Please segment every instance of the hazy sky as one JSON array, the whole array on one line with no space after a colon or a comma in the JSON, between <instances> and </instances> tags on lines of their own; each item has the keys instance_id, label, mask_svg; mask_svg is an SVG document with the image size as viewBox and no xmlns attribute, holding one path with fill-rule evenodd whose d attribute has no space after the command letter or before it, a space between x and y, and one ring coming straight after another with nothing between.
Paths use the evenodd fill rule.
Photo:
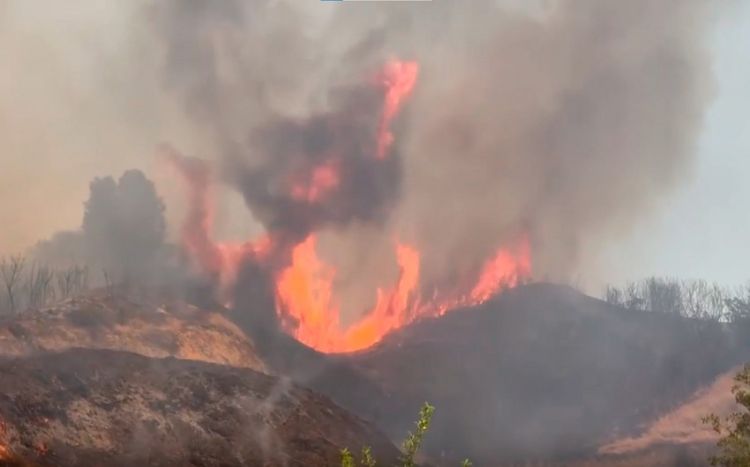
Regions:
<instances>
[{"instance_id":1,"label":"hazy sky","mask_svg":"<svg viewBox=\"0 0 750 467\"><path fill-rule=\"evenodd\" d=\"M691 180L685 182L653 219L636 227L634 234L620 245L614 245L606 257L615 270L621 270L623 278L635 278L650 274L709 279L729 284L742 283L750 279L750 1L737 2L723 14L713 36L711 47L714 55L714 69L717 81L716 97L708 113L699 148L699 156Z\"/></svg>"},{"instance_id":2,"label":"hazy sky","mask_svg":"<svg viewBox=\"0 0 750 467\"><path fill-rule=\"evenodd\" d=\"M0 255L21 249L61 228L77 228L89 180L95 175L118 175L130 166L145 169L158 179L153 170L154 146L161 141L187 141L192 136L181 133L179 122L168 122L158 116L162 105L152 91L159 88L150 72L153 64L136 67L122 66L140 56L141 43L120 51L129 31L121 26L126 20L107 2L79 2L59 8L48 4L44 8L24 7L25 2L0 1L0 115L0 138L4 152L0 153L0 198L9 202L0 203ZM726 8L711 38L717 94L708 112L693 173L654 216L635 226L633 232L602 254L602 278L612 282L653 274L705 278L733 285L750 279L750 117L750 0L741 0ZM127 98L140 83L143 89L141 102ZM108 90L105 95L86 92L94 87ZM4 8L13 8L11 15L4 18Z\"/></svg>"}]
</instances>

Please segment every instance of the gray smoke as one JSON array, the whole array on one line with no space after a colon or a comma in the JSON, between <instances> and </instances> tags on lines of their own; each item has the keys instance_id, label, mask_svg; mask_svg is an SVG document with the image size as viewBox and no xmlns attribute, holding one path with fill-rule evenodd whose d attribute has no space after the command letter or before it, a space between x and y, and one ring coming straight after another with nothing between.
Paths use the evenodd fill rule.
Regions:
<instances>
[{"instance_id":1,"label":"gray smoke","mask_svg":"<svg viewBox=\"0 0 750 467\"><path fill-rule=\"evenodd\" d=\"M661 201L683 178L693 162L694 147L711 88L710 65L703 39L713 13L703 0L679 0L674 2L577 0L555 0L538 9L512 9L497 1L335 5L325 12L291 1L220 2L169 0L149 9L150 24L161 48L165 87L182 100L197 129L210 135L227 182L241 192L254 216L270 230L289 230L299 235L328 226L339 256L358 257L397 236L422 250L423 284L453 283L456 278L475 271L496 248L525 234L531 238L536 277L566 281L591 265L600 247L658 208ZM420 75L415 93L397 122L394 165L381 173L360 162L373 128L367 118L380 109L361 97L371 71L391 56L420 62ZM298 165L311 164L333 147L344 152L356 172L328 206L308 209L275 194L275 187ZM382 232L377 241L349 239L364 227Z\"/></svg>"},{"instance_id":2,"label":"gray smoke","mask_svg":"<svg viewBox=\"0 0 750 467\"><path fill-rule=\"evenodd\" d=\"M271 232L285 237L292 245L302 240L310 233L328 225L345 226L354 222L384 222L399 193L400 180L399 159L390 157L382 161L375 157L385 88L366 81L362 75L357 83L329 83L319 91L325 103L309 106L303 115L291 115L286 105L275 109L269 102L277 90L293 92L312 76L318 62L299 63L300 59L313 50L298 51L304 44L293 9L282 2L253 2L250 8L240 2L228 2L217 5L201 2L166 2L157 6L155 17L159 30L167 39L166 60L168 85L184 92L186 109L199 123L215 130L227 181L237 188L254 214ZM295 196L290 188L296 181L306 184L311 173L320 166L335 171L335 187L321 200ZM268 48L271 38L279 40L284 52ZM342 76L355 76L354 72L346 70Z\"/></svg>"},{"instance_id":3,"label":"gray smoke","mask_svg":"<svg viewBox=\"0 0 750 467\"><path fill-rule=\"evenodd\" d=\"M505 237L527 229L532 237L535 272L556 280L567 279L587 270L599 247L654 211L690 168L710 85L709 60L702 41L709 17L705 2L591 1L558 1L538 20L508 15L485 1L470 9L452 3L452 34L437 39L440 53L426 54L423 80L413 110L406 162L408 189L401 216L430 251L426 256L435 266L424 266L427 273L469 268ZM428 111L438 103L441 111Z\"/></svg>"},{"instance_id":4,"label":"gray smoke","mask_svg":"<svg viewBox=\"0 0 750 467\"><path fill-rule=\"evenodd\" d=\"M111 177L96 178L90 184L90 194L86 202L81 230L57 232L51 239L39 243L32 252L34 259L46 264L59 267L74 263L88 266L96 272L106 271L112 281L137 280L143 284L158 277L157 269L162 268L167 257L167 247L165 242L166 224L164 214L164 204L157 194L154 185L140 170L128 170L117 180Z\"/></svg>"}]
</instances>

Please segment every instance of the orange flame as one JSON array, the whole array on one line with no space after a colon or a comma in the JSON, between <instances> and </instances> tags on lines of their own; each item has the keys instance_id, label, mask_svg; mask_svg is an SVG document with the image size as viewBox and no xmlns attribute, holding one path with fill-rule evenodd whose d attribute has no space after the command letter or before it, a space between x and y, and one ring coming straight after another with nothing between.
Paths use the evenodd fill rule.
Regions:
<instances>
[{"instance_id":1,"label":"orange flame","mask_svg":"<svg viewBox=\"0 0 750 467\"><path fill-rule=\"evenodd\" d=\"M180 232L182 246L201 271L218 280L220 299L229 304L231 296L230 290L234 283L242 261L249 256L263 258L272 250L272 240L270 236L264 236L254 241L239 243L216 242L210 237L213 229L214 213L213 194L211 190L212 180L212 169L206 162L199 159L184 157L171 148L163 148L165 159L169 167L175 170L182 180L188 193L189 209Z\"/></svg>"},{"instance_id":2,"label":"orange flame","mask_svg":"<svg viewBox=\"0 0 750 467\"><path fill-rule=\"evenodd\" d=\"M398 280L392 290L386 292L378 288L376 305L370 312L362 317L347 330L344 341L326 351L341 352L358 350L369 347L378 342L389 332L402 326L411 321L413 311L417 305L416 295L419 278L419 251L407 245L397 244L396 250L400 273Z\"/></svg>"},{"instance_id":3,"label":"orange flame","mask_svg":"<svg viewBox=\"0 0 750 467\"><path fill-rule=\"evenodd\" d=\"M514 253L502 248L497 251L494 257L487 261L484 266L477 282L470 294L470 303L482 303L500 291L502 287L512 288L516 286L520 280L530 276L531 272L530 249L528 238L524 236Z\"/></svg>"},{"instance_id":4,"label":"orange flame","mask_svg":"<svg viewBox=\"0 0 750 467\"><path fill-rule=\"evenodd\" d=\"M408 320L409 305L418 284L419 266L419 255L416 250L405 245L397 245L397 256L400 269L399 279L391 291L377 290L377 304L370 312L345 329L341 327L339 310L332 293L335 270L321 261L316 254L316 238L311 236L295 248L292 255L292 263L277 276L276 289L279 305L278 312L286 329L302 342L323 352L338 352L356 350L368 347L377 342L389 331L404 325Z\"/></svg>"},{"instance_id":5,"label":"orange flame","mask_svg":"<svg viewBox=\"0 0 750 467\"><path fill-rule=\"evenodd\" d=\"M523 241L517 252L501 249L484 267L475 285L467 297L452 298L438 302L422 303L418 296L420 255L416 248L397 243L396 252L400 273L396 283L390 291L377 290L376 306L345 329L340 323L340 312L333 293L333 282L335 278L335 269L321 261L315 252L315 236L311 236L293 250L292 263L278 275L276 285L276 292L279 303L278 312L285 329L300 341L322 352L350 352L370 347L380 341L387 333L410 323L421 317L440 315L456 307L480 304L503 288L513 287L522 279L530 274L530 260L527 240Z\"/></svg>"},{"instance_id":6,"label":"orange flame","mask_svg":"<svg viewBox=\"0 0 750 467\"><path fill-rule=\"evenodd\" d=\"M291 265L280 272L276 279L276 286L278 305L283 324L287 329L294 328L297 339L315 348L326 349L340 339L338 307L334 305L332 288L335 271L318 259L316 252L316 238L312 235L293 249Z\"/></svg>"},{"instance_id":7,"label":"orange flame","mask_svg":"<svg viewBox=\"0 0 750 467\"><path fill-rule=\"evenodd\" d=\"M293 185L291 191L291 197L298 201L305 201L309 203L315 203L320 201L329 193L338 187L340 182L339 174L337 166L332 161L325 164L314 168L308 178L308 180L303 180Z\"/></svg>"},{"instance_id":8,"label":"orange flame","mask_svg":"<svg viewBox=\"0 0 750 467\"><path fill-rule=\"evenodd\" d=\"M404 101L411 93L416 84L419 68L417 62L405 61L394 61L388 63L385 68L380 77L380 81L386 89L385 99L383 113L381 117L380 129L378 139L377 158L382 159L387 158L387 153L394 140L394 136L390 130L391 123L398 113Z\"/></svg>"}]
</instances>

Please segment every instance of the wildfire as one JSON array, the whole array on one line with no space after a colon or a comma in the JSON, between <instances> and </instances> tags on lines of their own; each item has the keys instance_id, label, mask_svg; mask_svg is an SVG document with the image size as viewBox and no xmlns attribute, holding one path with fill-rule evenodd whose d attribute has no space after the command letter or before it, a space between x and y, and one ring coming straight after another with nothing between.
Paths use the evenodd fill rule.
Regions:
<instances>
[{"instance_id":1,"label":"wildfire","mask_svg":"<svg viewBox=\"0 0 750 467\"><path fill-rule=\"evenodd\" d=\"M292 321L283 321L289 331L301 342L324 352L341 352L357 350L368 347L377 342L390 331L406 324L414 317L417 303L415 299L419 278L419 254L417 250L406 245L398 244L396 250L400 272L398 280L392 289L386 291L378 289L375 308L344 329L341 324L339 310L332 293L335 269L322 262L317 256L315 248L315 237L311 236L295 248L291 265L280 274L276 283L281 318L291 317Z\"/></svg>"},{"instance_id":2,"label":"wildfire","mask_svg":"<svg viewBox=\"0 0 750 467\"><path fill-rule=\"evenodd\" d=\"M502 289L516 286L518 282L530 274L530 260L527 240L522 241L517 250L500 249L494 257L486 263L476 283L467 296L454 296L427 302L420 301L419 290L420 254L415 247L396 243L396 255L400 272L396 284L389 290L377 290L375 306L348 327L342 327L339 309L333 293L333 282L335 278L335 269L321 261L316 254L315 237L311 236L295 248L292 262L277 278L276 291L279 302L278 313L286 330L302 342L323 352L348 352L367 348L377 343L389 332L404 326L422 317L441 315L456 307L480 304Z\"/></svg>"},{"instance_id":3,"label":"wildfire","mask_svg":"<svg viewBox=\"0 0 750 467\"><path fill-rule=\"evenodd\" d=\"M527 237L523 237L514 252L501 248L496 252L495 256L486 262L479 277L469 296L469 303L482 303L497 293L503 287L515 287L520 280L531 275L531 259L530 246Z\"/></svg>"},{"instance_id":4,"label":"wildfire","mask_svg":"<svg viewBox=\"0 0 750 467\"><path fill-rule=\"evenodd\" d=\"M227 304L231 304L230 290L235 281L242 261L249 257L265 258L272 249L272 240L270 236L264 236L252 241L241 243L215 242L211 236L213 229L214 213L213 194L211 190L212 172L208 164L203 160L181 156L172 147L162 147L164 159L168 166L174 169L183 181L188 194L189 208L181 229L181 240L182 246L201 272L217 280L219 285L219 295Z\"/></svg>"},{"instance_id":5,"label":"wildfire","mask_svg":"<svg viewBox=\"0 0 750 467\"><path fill-rule=\"evenodd\" d=\"M320 201L329 193L337 188L340 182L339 173L335 163L330 162L314 168L309 176L303 178L292 185L291 192L291 197L298 201L304 201L308 203L315 203Z\"/></svg>"},{"instance_id":6,"label":"wildfire","mask_svg":"<svg viewBox=\"0 0 750 467\"><path fill-rule=\"evenodd\" d=\"M341 339L338 308L333 301L332 285L335 275L334 269L319 260L316 253L316 238L312 236L294 248L292 255L292 264L279 273L276 280L276 289L282 323L288 329L296 329L295 336L301 341L315 348L328 348Z\"/></svg>"},{"instance_id":7,"label":"wildfire","mask_svg":"<svg viewBox=\"0 0 750 467\"><path fill-rule=\"evenodd\" d=\"M380 78L381 83L386 89L384 107L381 119L378 141L377 157L380 159L387 157L388 150L393 142L394 137L390 130L391 123L399 111L404 101L411 93L416 83L419 69L418 64L414 62L391 61L387 65Z\"/></svg>"},{"instance_id":8,"label":"wildfire","mask_svg":"<svg viewBox=\"0 0 750 467\"><path fill-rule=\"evenodd\" d=\"M425 300L420 279L421 254L417 246L394 241L394 251L400 274L390 287L374 290L372 308L350 323L344 323L335 291L336 268L321 259L316 251L317 237L312 227L302 238L283 230L275 231L273 225L261 239L240 244L216 243L211 237L213 215L210 188L210 168L203 162L171 154L169 159L182 175L189 190L190 209L182 231L182 241L186 251L201 271L217 279L220 298L231 304L233 287L240 267L245 261L252 261L266 271L273 283L277 314L282 328L300 341L323 352L348 352L367 348L377 343L388 333L423 317L437 316L457 307L482 303L502 289L513 286L531 274L530 249L526 237L512 248L501 248L478 271L477 276L457 285L455 290L439 292ZM324 152L312 158L316 163L306 166L307 160L289 167L280 184L288 191L281 194L284 205L292 212L305 214L303 223L321 212L333 212L337 206L347 201L346 180L342 178L341 165L347 155ZM387 164L394 137L391 131L391 125L416 84L419 66L414 62L391 61L378 76L376 84L383 92L379 124L370 150L375 149L375 155L366 157L369 164Z\"/></svg>"}]
</instances>

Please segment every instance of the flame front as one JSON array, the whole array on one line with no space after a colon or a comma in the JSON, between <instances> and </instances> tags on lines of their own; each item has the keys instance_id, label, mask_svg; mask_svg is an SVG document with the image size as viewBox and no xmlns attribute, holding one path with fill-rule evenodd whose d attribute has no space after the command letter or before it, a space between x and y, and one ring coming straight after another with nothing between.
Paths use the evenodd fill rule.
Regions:
<instances>
[{"instance_id":1,"label":"flame front","mask_svg":"<svg viewBox=\"0 0 750 467\"><path fill-rule=\"evenodd\" d=\"M427 300L423 295L420 280L421 255L418 246L394 241L395 256L398 266L398 277L390 287L373 290L373 307L350 323L344 323L335 291L336 268L318 257L316 232L311 231L301 239L284 231L276 231L272 228L261 238L241 244L216 243L211 237L213 215L209 168L205 163L170 153L168 159L186 182L189 193L190 209L182 230L183 247L200 270L216 280L220 299L231 305L233 291L240 266L250 260L264 269L273 281L277 315L282 328L303 343L323 352L349 352L367 348L377 343L388 333L423 317L438 316L458 307L474 305L484 302L503 288L512 287L531 274L530 250L528 240L524 238L512 248L501 248L485 263L476 276L448 291L438 291ZM314 154L314 162L290 167L282 195L284 202L301 212L312 215L319 209L327 212L338 203L346 202L347 193L343 191L342 154L323 152ZM370 151L375 151L368 159L370 164L389 164L394 138L391 127L402 106L415 87L419 66L414 62L390 61L377 77L375 85L383 92L378 125Z\"/></svg>"},{"instance_id":2,"label":"flame front","mask_svg":"<svg viewBox=\"0 0 750 467\"><path fill-rule=\"evenodd\" d=\"M420 253L415 247L399 243L395 245L399 271L397 282L388 290L377 289L374 307L350 325L342 326L339 308L333 293L335 269L321 261L317 255L315 237L310 237L294 249L292 263L279 274L276 283L276 291L279 304L277 311L285 329L303 343L323 352L349 352L367 348L377 343L387 334L420 318L440 315L455 308L480 304L502 289L516 286L518 282L530 274L530 260L527 240L523 240L516 250L500 249L492 259L487 262L471 291L467 296L456 295L439 300L421 302L419 294Z\"/></svg>"}]
</instances>

